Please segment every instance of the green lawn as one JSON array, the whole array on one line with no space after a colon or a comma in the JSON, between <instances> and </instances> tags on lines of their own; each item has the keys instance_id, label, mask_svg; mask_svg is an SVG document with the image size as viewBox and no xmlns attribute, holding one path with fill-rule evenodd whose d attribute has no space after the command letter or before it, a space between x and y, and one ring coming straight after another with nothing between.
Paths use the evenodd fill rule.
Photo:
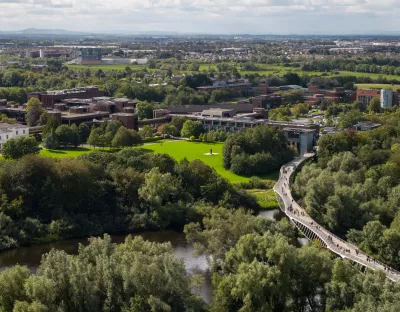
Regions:
<instances>
[{"instance_id":1,"label":"green lawn","mask_svg":"<svg viewBox=\"0 0 400 312\"><path fill-rule=\"evenodd\" d=\"M257 73L261 76L267 76L271 75L280 76L290 72L300 74L298 75L320 76L331 77L344 76L369 77L373 79L378 79L380 76L388 79L400 79L400 77L395 75L390 75L370 73L343 71L321 72L306 72L297 67L287 67L275 64L263 64L257 63L256 65L261 69L258 71L246 71L241 69L240 65L236 64L236 67L242 75L249 74L253 74ZM146 68L148 65L122 64L114 64L112 65L67 65L71 69L84 69L88 68L94 71L100 69L104 71L113 70L118 70L123 71L128 66L133 70L140 70ZM200 64L199 71L212 69L217 70L217 64L204 63L206 64ZM197 73L187 70L178 70L174 69L173 74L193 74ZM166 72L166 70L156 69L151 69L147 68L148 71L153 72ZM235 62L225 62L226 64L235 65Z\"/></svg>"},{"instance_id":2,"label":"green lawn","mask_svg":"<svg viewBox=\"0 0 400 312\"><path fill-rule=\"evenodd\" d=\"M253 189L251 190L247 190L247 192L255 197L260 205L262 209L269 210L279 208L277 200L274 192L273 189L264 190L260 189Z\"/></svg>"},{"instance_id":3,"label":"green lawn","mask_svg":"<svg viewBox=\"0 0 400 312\"><path fill-rule=\"evenodd\" d=\"M178 161L186 157L189 161L199 159L217 171L221 176L234 183L237 182L245 182L249 180L249 177L239 176L223 168L222 151L223 143L206 143L182 141L174 141L170 142L164 142L163 144L157 143L150 145L139 147L156 153L164 153L169 155ZM266 176L261 176L261 178L268 180L276 180L278 177L278 173L274 173ZM218 155L204 155L209 153L211 148L214 153L218 153Z\"/></svg>"},{"instance_id":4,"label":"green lawn","mask_svg":"<svg viewBox=\"0 0 400 312\"><path fill-rule=\"evenodd\" d=\"M205 143L199 142L179 141L163 140L152 143L148 143L141 146L139 148L156 153L164 153L169 155L178 161L186 157L190 161L197 159L199 159L217 171L221 176L234 183L248 181L250 177L239 176L223 168L222 151L223 143ZM87 154L95 150L104 150L109 151L109 148L93 148L79 147L77 148L62 148L58 150L44 149L40 151L39 155L45 157L61 158L68 157L77 157L84 154ZM274 181L278 179L279 172L275 172L267 175L260 176L261 179ZM218 155L208 155L211 150Z\"/></svg>"},{"instance_id":5,"label":"green lawn","mask_svg":"<svg viewBox=\"0 0 400 312\"><path fill-rule=\"evenodd\" d=\"M76 147L78 148L63 148L58 150L44 149L40 151L39 155L45 157L61 158L68 157L77 157L81 155L90 153L91 152L95 150L92 148ZM97 150L108 150L108 148L104 149L97 148Z\"/></svg>"},{"instance_id":6,"label":"green lawn","mask_svg":"<svg viewBox=\"0 0 400 312\"><path fill-rule=\"evenodd\" d=\"M358 89L390 89L395 90L400 89L400 85L398 84L393 84L395 85L389 84L354 84L356 85Z\"/></svg>"}]
</instances>

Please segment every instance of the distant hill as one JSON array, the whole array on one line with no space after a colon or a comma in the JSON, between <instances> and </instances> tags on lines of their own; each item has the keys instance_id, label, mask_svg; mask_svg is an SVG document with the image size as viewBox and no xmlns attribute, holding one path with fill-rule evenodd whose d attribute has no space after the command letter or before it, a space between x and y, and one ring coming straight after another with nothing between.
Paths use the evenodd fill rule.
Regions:
<instances>
[{"instance_id":1,"label":"distant hill","mask_svg":"<svg viewBox=\"0 0 400 312\"><path fill-rule=\"evenodd\" d=\"M33 35L88 35L93 33L78 32L65 30L63 29L45 29L29 28L27 29L16 31L11 31L1 32L3 33L12 34Z\"/></svg>"}]
</instances>

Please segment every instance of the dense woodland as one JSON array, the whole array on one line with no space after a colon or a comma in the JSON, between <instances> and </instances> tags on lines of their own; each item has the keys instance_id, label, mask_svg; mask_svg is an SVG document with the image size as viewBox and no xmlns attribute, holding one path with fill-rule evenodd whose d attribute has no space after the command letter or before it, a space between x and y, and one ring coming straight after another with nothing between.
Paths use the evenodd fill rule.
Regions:
<instances>
[{"instance_id":1,"label":"dense woodland","mask_svg":"<svg viewBox=\"0 0 400 312\"><path fill-rule=\"evenodd\" d=\"M201 219L186 226L187 239L194 243L197 253L206 255L213 264L214 299L208 308L200 298L191 293L202 283L198 276L189 276L186 272L182 260L178 260L172 253L171 245L146 242L139 238L127 238L124 244L112 245L110 237L90 239L90 245L80 247L78 255L74 256L55 250L44 256L36 273L32 274L25 266L15 266L0 273L0 310L5 312L50 311L119 311L127 312L145 311L267 311L280 312L284 311L369 312L375 311L396 312L400 304L400 285L388 281L383 272L372 272L362 273L346 260L338 259L317 244L312 244L299 248L294 245L295 239L294 228L285 220L278 222L254 216L242 209L229 209L201 204L194 207Z\"/></svg>"},{"instance_id":2,"label":"dense woodland","mask_svg":"<svg viewBox=\"0 0 400 312\"><path fill-rule=\"evenodd\" d=\"M32 155L16 160L9 160L0 162L0 181L1 199L0 222L0 249L12 248L25 244L57 240L66 238L99 235L103 233L123 233L148 229L157 230L170 227L179 229L189 221L198 218L192 207L199 201L212 204L221 204L227 207L244 207L256 211L259 207L255 199L231 184L202 162L197 160L190 162L184 160L178 163L166 154L152 154L140 149L131 148L115 153L98 151L82 156L77 159L53 159Z\"/></svg>"},{"instance_id":3,"label":"dense woodland","mask_svg":"<svg viewBox=\"0 0 400 312\"><path fill-rule=\"evenodd\" d=\"M361 249L394 267L400 270L400 214L399 210L400 196L399 186L400 180L400 129L398 125L398 112L390 115L377 117L380 122L385 123L382 127L366 133L349 131L334 135L326 135L320 138L318 145L318 162L305 166L296 178L293 189L304 205L310 215L333 232L357 244Z\"/></svg>"},{"instance_id":4,"label":"dense woodland","mask_svg":"<svg viewBox=\"0 0 400 312\"><path fill-rule=\"evenodd\" d=\"M278 170L285 163L292 159L294 155L294 151L289 148L283 133L281 130L267 126L260 126L253 128L245 129L239 132L228 135L223 148L223 157L224 167L237 174L249 176L266 174Z\"/></svg>"}]
</instances>

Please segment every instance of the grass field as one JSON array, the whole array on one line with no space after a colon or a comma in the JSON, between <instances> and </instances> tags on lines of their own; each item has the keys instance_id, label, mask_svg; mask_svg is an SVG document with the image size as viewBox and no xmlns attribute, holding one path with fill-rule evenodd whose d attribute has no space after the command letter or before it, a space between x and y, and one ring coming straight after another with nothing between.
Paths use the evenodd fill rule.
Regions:
<instances>
[{"instance_id":1,"label":"grass field","mask_svg":"<svg viewBox=\"0 0 400 312\"><path fill-rule=\"evenodd\" d=\"M400 89L400 85L398 84L393 84L395 85L389 84L355 84L355 87L356 85L358 89L390 89L395 90Z\"/></svg>"},{"instance_id":2,"label":"grass field","mask_svg":"<svg viewBox=\"0 0 400 312\"><path fill-rule=\"evenodd\" d=\"M277 200L274 192L273 189L263 190L258 189L254 189L252 190L247 190L247 192L255 197L260 205L262 209L269 210L279 208Z\"/></svg>"},{"instance_id":3,"label":"grass field","mask_svg":"<svg viewBox=\"0 0 400 312\"><path fill-rule=\"evenodd\" d=\"M242 70L240 66L236 64L237 69L242 75L249 74L254 74L256 73L261 76L268 76L272 75L277 76L282 76L290 72L299 74L300 75L319 76L332 77L345 76L368 77L372 79L378 79L379 77L383 77L387 79L400 79L400 77L395 75L389 75L370 73L343 71L321 72L307 72L295 67L285 67L281 65L267 64L261 64L257 63L256 65L262 70L256 71L248 71ZM115 70L123 71L128 66L133 70L140 70L146 68L146 65L124 64L118 64L114 65L67 65L71 69L84 69L88 68L94 71L100 69L104 71ZM217 64L207 64L200 64L199 71L212 69L217 70ZM173 74L195 74L196 72L187 71L173 69ZM151 69L147 68L148 71L153 72L166 72L166 70L156 69ZM235 62L224 62L230 65L235 65Z\"/></svg>"},{"instance_id":4,"label":"grass field","mask_svg":"<svg viewBox=\"0 0 400 312\"><path fill-rule=\"evenodd\" d=\"M68 65L67 67L71 69L85 69L90 68L88 69L95 70L102 69L103 71L112 70L117 70L124 71L126 67L130 67L133 70L139 70L143 69L147 66L146 65L126 64L115 64L111 65Z\"/></svg>"},{"instance_id":5,"label":"grass field","mask_svg":"<svg viewBox=\"0 0 400 312\"><path fill-rule=\"evenodd\" d=\"M57 150L45 149L41 150L39 154L40 156L47 157L59 158L70 157L77 157L81 155L90 153L91 152L95 150L92 148L76 147L78 148L65 148ZM97 148L98 151L101 148Z\"/></svg>"},{"instance_id":6,"label":"grass field","mask_svg":"<svg viewBox=\"0 0 400 312\"><path fill-rule=\"evenodd\" d=\"M245 182L249 180L249 177L239 176L223 168L222 151L223 143L206 143L182 141L175 141L173 142L166 142L162 144L158 143L141 147L139 147L156 153L164 153L169 155L178 161L186 157L189 161L199 159L217 171L221 176L234 183L239 182ZM260 176L260 178L267 180L276 180L278 177L278 172L265 176ZM213 152L218 154L216 155L208 155L211 148Z\"/></svg>"}]
</instances>

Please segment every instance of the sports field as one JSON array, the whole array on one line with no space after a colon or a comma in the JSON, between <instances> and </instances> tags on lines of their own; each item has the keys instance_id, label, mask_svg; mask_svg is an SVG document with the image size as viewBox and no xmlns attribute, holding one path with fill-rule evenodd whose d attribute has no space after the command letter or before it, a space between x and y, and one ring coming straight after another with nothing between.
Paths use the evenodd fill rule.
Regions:
<instances>
[{"instance_id":1,"label":"sports field","mask_svg":"<svg viewBox=\"0 0 400 312\"><path fill-rule=\"evenodd\" d=\"M249 180L249 177L239 176L223 168L223 164L222 151L223 143L206 143L182 141L167 141L167 142L151 144L139 147L156 153L164 153L169 155L178 161L186 157L190 161L198 159L215 169L221 176L234 183L237 182L245 182ZM260 178L267 180L276 180L278 176L278 173L274 173L266 176L260 176ZM209 155L211 148L215 155Z\"/></svg>"}]
</instances>

